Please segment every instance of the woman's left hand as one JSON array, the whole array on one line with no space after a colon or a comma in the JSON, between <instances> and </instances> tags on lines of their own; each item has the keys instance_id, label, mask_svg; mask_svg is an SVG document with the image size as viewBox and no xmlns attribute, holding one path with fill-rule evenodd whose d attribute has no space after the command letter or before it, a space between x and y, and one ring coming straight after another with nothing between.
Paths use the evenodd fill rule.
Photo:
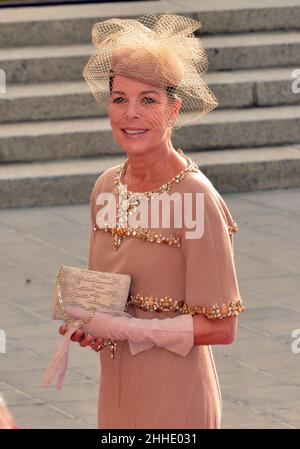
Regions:
<instances>
[{"instance_id":1,"label":"woman's left hand","mask_svg":"<svg viewBox=\"0 0 300 449\"><path fill-rule=\"evenodd\" d=\"M89 346L93 338L93 337L80 330L78 330L72 334L71 340L79 343L81 347L85 347ZM101 338L96 338L94 341L94 347L91 346L92 349L97 352L95 348L101 344L102 344L103 340L103 338L99 337ZM67 326L66 324L62 324L59 329L59 334L64 335L67 330Z\"/></svg>"},{"instance_id":2,"label":"woman's left hand","mask_svg":"<svg viewBox=\"0 0 300 449\"><path fill-rule=\"evenodd\" d=\"M127 339L126 335L122 331L126 325L127 320L134 318L130 314L124 311L102 312L96 311L86 324L83 325L81 329L85 332L91 335L96 339L98 338L123 340ZM81 307L76 306L66 305L65 308L66 313L74 319L83 321L88 319L91 313L85 309Z\"/></svg>"}]
</instances>

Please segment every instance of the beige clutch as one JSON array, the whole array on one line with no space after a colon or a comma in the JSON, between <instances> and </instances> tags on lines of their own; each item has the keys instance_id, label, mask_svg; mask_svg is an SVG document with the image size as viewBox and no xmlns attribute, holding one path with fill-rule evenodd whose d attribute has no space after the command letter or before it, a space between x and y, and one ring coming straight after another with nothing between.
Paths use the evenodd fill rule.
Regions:
<instances>
[{"instance_id":1,"label":"beige clutch","mask_svg":"<svg viewBox=\"0 0 300 449\"><path fill-rule=\"evenodd\" d=\"M82 307L93 313L96 311L107 312L111 312L124 311L125 309L129 293L131 278L130 274L125 274L93 271L76 267L61 265L57 276L56 283L53 295L52 308L52 319L63 320L74 323L68 316L65 311L65 305L69 305Z\"/></svg>"}]
</instances>

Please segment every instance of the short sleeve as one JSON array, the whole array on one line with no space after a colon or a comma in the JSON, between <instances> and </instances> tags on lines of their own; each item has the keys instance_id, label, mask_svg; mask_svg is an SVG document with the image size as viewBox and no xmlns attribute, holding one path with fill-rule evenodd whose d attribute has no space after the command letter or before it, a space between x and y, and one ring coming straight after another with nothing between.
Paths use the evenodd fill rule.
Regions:
<instances>
[{"instance_id":1,"label":"short sleeve","mask_svg":"<svg viewBox=\"0 0 300 449\"><path fill-rule=\"evenodd\" d=\"M204 192L203 209L203 234L198 238L187 238L184 231L182 238L182 248L185 265L185 305L190 314L201 313L209 319L223 318L229 316L235 316L246 310L240 295L234 261L232 234L238 230L235 222L228 223L228 219L232 217L225 203L216 193Z\"/></svg>"},{"instance_id":2,"label":"short sleeve","mask_svg":"<svg viewBox=\"0 0 300 449\"><path fill-rule=\"evenodd\" d=\"M94 270L94 265L93 256L94 252L93 250L95 234L94 228L95 218L95 184L90 195L89 210L89 215L90 227L89 225L90 231L89 237L88 258L88 269L90 270Z\"/></svg>"},{"instance_id":3,"label":"short sleeve","mask_svg":"<svg viewBox=\"0 0 300 449\"><path fill-rule=\"evenodd\" d=\"M94 184L90 195L89 208L90 233L89 239L88 258L88 269L93 270L95 269L94 258L94 245L96 234L95 229L97 208L96 207L97 196L103 191L105 191L105 182L106 176L111 170L112 172L116 169L114 165L112 168L108 169L101 174L96 180Z\"/></svg>"}]
</instances>

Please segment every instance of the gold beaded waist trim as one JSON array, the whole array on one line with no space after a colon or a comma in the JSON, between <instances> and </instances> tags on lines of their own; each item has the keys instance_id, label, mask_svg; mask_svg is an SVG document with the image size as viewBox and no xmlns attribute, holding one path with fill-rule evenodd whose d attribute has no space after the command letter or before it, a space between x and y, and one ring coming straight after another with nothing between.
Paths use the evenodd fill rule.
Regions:
<instances>
[{"instance_id":1,"label":"gold beaded waist trim","mask_svg":"<svg viewBox=\"0 0 300 449\"><path fill-rule=\"evenodd\" d=\"M138 294L136 295L130 295L127 301L126 307L130 307L139 308L146 311L154 311L158 312L165 311L180 312L184 314L189 314L193 315L198 314L203 314L206 318L211 319L223 318L230 316L236 316L245 311L246 309L241 298L237 300L230 300L225 304L214 304L207 308L199 306L189 306L183 301L173 301L173 299L168 297L158 298L152 294L149 296L142 296Z\"/></svg>"},{"instance_id":2,"label":"gold beaded waist trim","mask_svg":"<svg viewBox=\"0 0 300 449\"><path fill-rule=\"evenodd\" d=\"M175 247L180 247L181 245L180 237L172 236L168 237L161 234L161 233L157 234L153 231L147 228L138 228L140 227L135 228L129 227L125 228L119 227L113 227L106 224L99 228L95 222L93 229L95 232L98 229L102 229L106 232L110 232L114 236L118 236L123 238L129 236L134 236L143 239L147 241L165 244Z\"/></svg>"},{"instance_id":3,"label":"gold beaded waist trim","mask_svg":"<svg viewBox=\"0 0 300 449\"><path fill-rule=\"evenodd\" d=\"M149 229L141 228L134 228L130 227L126 228L109 226L108 224L102 224L100 228L98 227L97 223L94 223L93 228L94 231L97 231L98 229L102 229L106 232L110 232L113 236L117 236L123 238L129 236L133 236L144 239L146 241L154 242L158 243L165 244L175 247L181 247L181 240L180 236L169 236L171 237L163 236L161 233L157 234ZM228 234L238 233L238 227L235 221L232 226L228 226Z\"/></svg>"}]
</instances>

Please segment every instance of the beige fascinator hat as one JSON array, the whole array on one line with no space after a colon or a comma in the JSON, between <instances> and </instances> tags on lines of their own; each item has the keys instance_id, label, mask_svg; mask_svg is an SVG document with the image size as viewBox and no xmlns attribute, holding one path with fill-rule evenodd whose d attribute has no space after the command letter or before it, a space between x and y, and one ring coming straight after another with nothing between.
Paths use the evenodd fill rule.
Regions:
<instances>
[{"instance_id":1,"label":"beige fascinator hat","mask_svg":"<svg viewBox=\"0 0 300 449\"><path fill-rule=\"evenodd\" d=\"M125 114L126 106L126 98L112 100L111 92L115 75L120 75L155 86L162 92L166 93L169 101L177 97L181 98L181 105L175 127L179 128L184 123L201 117L217 107L219 101L200 76L208 70L208 58L199 38L194 36L194 31L201 27L201 22L168 12L161 15L150 14L134 19L120 19L114 18L94 24L92 30L92 41L97 51L89 60L83 69L83 76L100 106L118 108L118 112ZM161 116L158 112L157 105L152 101L141 99L139 103L138 114L152 112L154 126L162 126Z\"/></svg>"}]
</instances>

